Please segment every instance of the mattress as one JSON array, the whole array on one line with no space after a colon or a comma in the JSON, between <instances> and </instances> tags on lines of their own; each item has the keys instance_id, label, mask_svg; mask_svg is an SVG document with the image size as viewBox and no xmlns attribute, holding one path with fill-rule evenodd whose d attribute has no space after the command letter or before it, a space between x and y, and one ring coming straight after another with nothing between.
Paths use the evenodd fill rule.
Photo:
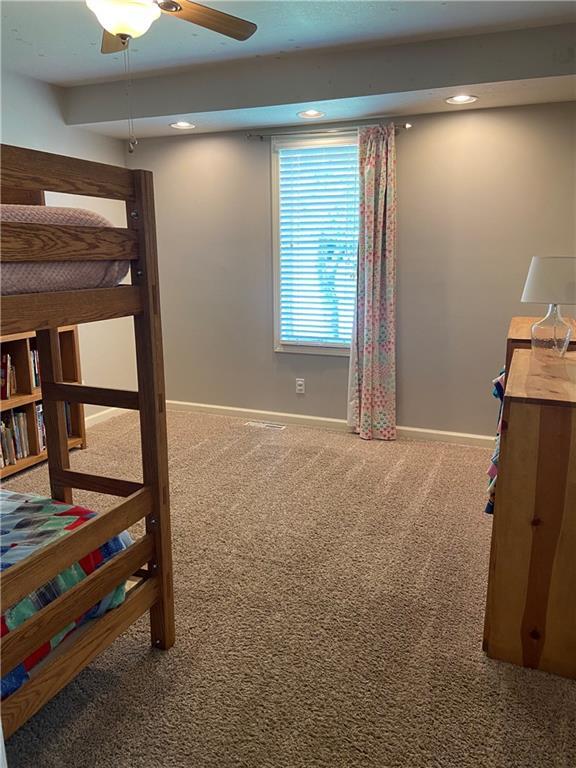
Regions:
<instances>
[{"instance_id":1,"label":"mattress","mask_svg":"<svg viewBox=\"0 0 576 768\"><path fill-rule=\"evenodd\" d=\"M4 571L43 547L68 535L73 530L94 517L96 513L78 506L64 504L45 497L21 494L0 490L0 569ZM14 630L32 616L131 544L132 538L126 532L111 539L10 608L1 617L1 637ZM58 635L47 642L1 679L1 696L4 700L29 679L29 674L64 638L88 620L98 617L121 604L125 599L126 585L122 583L101 601L62 630Z\"/></svg>"},{"instance_id":2,"label":"mattress","mask_svg":"<svg viewBox=\"0 0 576 768\"><path fill-rule=\"evenodd\" d=\"M119 284L128 273L129 261L70 261L52 262L3 263L1 269L1 291L3 295L113 287ZM73 226L110 227L110 222L99 214L83 209L60 207L1 204L0 209L0 221L5 222L31 223Z\"/></svg>"}]
</instances>

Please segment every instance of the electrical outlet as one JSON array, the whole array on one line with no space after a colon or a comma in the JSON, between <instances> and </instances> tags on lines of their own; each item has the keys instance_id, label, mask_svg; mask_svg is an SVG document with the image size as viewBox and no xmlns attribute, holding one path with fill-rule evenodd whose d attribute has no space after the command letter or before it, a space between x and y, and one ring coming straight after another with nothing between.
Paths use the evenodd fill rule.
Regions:
<instances>
[{"instance_id":1,"label":"electrical outlet","mask_svg":"<svg viewBox=\"0 0 576 768\"><path fill-rule=\"evenodd\" d=\"M296 393L304 395L305 393L305 379L301 378L296 378Z\"/></svg>"}]
</instances>

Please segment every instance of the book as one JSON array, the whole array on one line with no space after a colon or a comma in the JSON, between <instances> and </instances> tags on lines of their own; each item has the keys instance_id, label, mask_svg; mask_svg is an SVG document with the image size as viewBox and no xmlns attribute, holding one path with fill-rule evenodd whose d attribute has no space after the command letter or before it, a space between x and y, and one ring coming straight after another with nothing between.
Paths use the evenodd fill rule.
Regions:
<instances>
[{"instance_id":1,"label":"book","mask_svg":"<svg viewBox=\"0 0 576 768\"><path fill-rule=\"evenodd\" d=\"M3 420L0 424L0 443L2 447L2 452L4 460L5 467L9 462L9 458L8 449L5 432L5 426Z\"/></svg>"},{"instance_id":2,"label":"book","mask_svg":"<svg viewBox=\"0 0 576 768\"><path fill-rule=\"evenodd\" d=\"M10 366L9 379L9 397L12 397L17 391L16 370L12 362Z\"/></svg>"},{"instance_id":3,"label":"book","mask_svg":"<svg viewBox=\"0 0 576 768\"><path fill-rule=\"evenodd\" d=\"M34 388L38 388L41 386L39 366L38 350L33 348L30 351L30 358L32 374L33 386Z\"/></svg>"},{"instance_id":4,"label":"book","mask_svg":"<svg viewBox=\"0 0 576 768\"><path fill-rule=\"evenodd\" d=\"M30 449L28 435L28 429L27 412L21 411L17 413L17 419L19 427L20 437L22 448L23 457L26 457L30 455Z\"/></svg>"},{"instance_id":5,"label":"book","mask_svg":"<svg viewBox=\"0 0 576 768\"><path fill-rule=\"evenodd\" d=\"M36 415L40 452L44 451L46 448L46 438L44 421L43 408L43 403L36 403Z\"/></svg>"},{"instance_id":6,"label":"book","mask_svg":"<svg viewBox=\"0 0 576 768\"><path fill-rule=\"evenodd\" d=\"M66 424L68 438L72 436L72 427L71 408L69 402L65 402L65 408Z\"/></svg>"},{"instance_id":7,"label":"book","mask_svg":"<svg viewBox=\"0 0 576 768\"><path fill-rule=\"evenodd\" d=\"M12 434L11 430L8 423L8 417L4 416L0 425L0 430L3 454L4 456L5 464L10 465L16 463L16 456Z\"/></svg>"},{"instance_id":8,"label":"book","mask_svg":"<svg viewBox=\"0 0 576 768\"><path fill-rule=\"evenodd\" d=\"M16 458L17 460L22 458L22 451L19 431L14 411L8 411L9 427L11 433L14 444Z\"/></svg>"},{"instance_id":9,"label":"book","mask_svg":"<svg viewBox=\"0 0 576 768\"><path fill-rule=\"evenodd\" d=\"M17 382L16 369L12 361L11 355L8 353L1 354L0 363L0 395L3 400L8 399L17 393Z\"/></svg>"},{"instance_id":10,"label":"book","mask_svg":"<svg viewBox=\"0 0 576 768\"><path fill-rule=\"evenodd\" d=\"M30 455L30 446L28 436L28 426L27 413L23 410L11 410L3 413L0 425L0 438L3 466L10 464L15 464L17 460L23 459Z\"/></svg>"},{"instance_id":11,"label":"book","mask_svg":"<svg viewBox=\"0 0 576 768\"><path fill-rule=\"evenodd\" d=\"M10 397L10 375L11 359L9 353L4 353L1 355L0 366L0 394L2 399L5 400Z\"/></svg>"},{"instance_id":12,"label":"book","mask_svg":"<svg viewBox=\"0 0 576 768\"><path fill-rule=\"evenodd\" d=\"M10 461L11 464L15 464L17 459L14 438L12 430L9 426L7 429L7 438L9 451Z\"/></svg>"}]
</instances>

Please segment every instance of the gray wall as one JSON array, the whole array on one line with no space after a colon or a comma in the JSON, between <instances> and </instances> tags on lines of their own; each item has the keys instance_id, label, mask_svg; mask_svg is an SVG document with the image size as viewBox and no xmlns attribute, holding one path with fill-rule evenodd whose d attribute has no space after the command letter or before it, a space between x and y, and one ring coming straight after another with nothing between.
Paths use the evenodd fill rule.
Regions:
<instances>
[{"instance_id":1,"label":"gray wall","mask_svg":"<svg viewBox=\"0 0 576 768\"><path fill-rule=\"evenodd\" d=\"M61 91L49 85L17 74L2 67L2 101L1 138L4 143L89 159L121 166L125 165L124 144L117 140L97 135L89 131L64 125L60 109ZM135 357L131 318L81 325L79 333L83 377L89 384L133 389L136 381ZM49 193L46 197L47 205L81 207L96 211L107 217L116 226L125 226L126 219L123 202ZM87 414L105 409L87 405Z\"/></svg>"},{"instance_id":2,"label":"gray wall","mask_svg":"<svg viewBox=\"0 0 576 768\"><path fill-rule=\"evenodd\" d=\"M565 104L456 113L417 118L413 130L398 137L399 234L398 267L398 422L407 426L485 434L494 430L495 404L490 395L490 381L503 362L506 329L511 315L537 313L539 308L520 305L519 298L531 255L575 254L575 105ZM168 397L177 400L344 418L346 409L347 359L273 352L270 204L270 144L246 139L244 133L148 140L141 143L132 163L155 172ZM295 395L294 378L306 378L306 396Z\"/></svg>"},{"instance_id":3,"label":"gray wall","mask_svg":"<svg viewBox=\"0 0 576 768\"><path fill-rule=\"evenodd\" d=\"M504 342L511 315L545 314L542 306L522 305L519 300L532 255L576 255L576 104L559 104L444 115L415 120L415 129L399 139L398 160L399 216L398 280L398 386L399 424L484 434L494 430L495 406L489 394L490 381L504 361Z\"/></svg>"},{"instance_id":4,"label":"gray wall","mask_svg":"<svg viewBox=\"0 0 576 768\"><path fill-rule=\"evenodd\" d=\"M181 137L140 142L130 164L154 170L160 266L162 309L168 399L335 417L345 416L348 358L273 352L273 299L271 238L270 143L246 139L244 134L214 134L195 138ZM296 397L294 378L303 376L306 380L307 395Z\"/></svg>"},{"instance_id":5,"label":"gray wall","mask_svg":"<svg viewBox=\"0 0 576 768\"><path fill-rule=\"evenodd\" d=\"M506 329L511 315L537 313L541 308L520 305L519 298L531 255L575 254L575 104L558 104L444 114L413 119L414 129L398 137L399 246L398 251L398 420L400 425L489 435L493 432L497 409L490 393L490 381L503 363ZM152 139L141 143L131 163L155 172L168 395L170 399L341 418L346 417L347 359L273 352L270 162L269 142L249 140L241 133ZM306 378L306 396L296 396L294 378Z\"/></svg>"}]
</instances>

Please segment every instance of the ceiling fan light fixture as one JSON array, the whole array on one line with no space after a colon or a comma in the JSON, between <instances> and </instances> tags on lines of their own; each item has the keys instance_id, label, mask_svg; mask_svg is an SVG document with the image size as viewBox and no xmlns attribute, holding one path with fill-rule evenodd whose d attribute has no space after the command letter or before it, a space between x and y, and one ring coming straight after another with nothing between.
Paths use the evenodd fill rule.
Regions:
<instances>
[{"instance_id":1,"label":"ceiling fan light fixture","mask_svg":"<svg viewBox=\"0 0 576 768\"><path fill-rule=\"evenodd\" d=\"M154 0L86 0L87 7L93 12L104 29L113 35L129 38L138 38L147 32L151 25L161 14L160 9Z\"/></svg>"},{"instance_id":2,"label":"ceiling fan light fixture","mask_svg":"<svg viewBox=\"0 0 576 768\"><path fill-rule=\"evenodd\" d=\"M157 4L162 11L169 13L176 13L182 10L182 6L174 0L157 0Z\"/></svg>"}]
</instances>

